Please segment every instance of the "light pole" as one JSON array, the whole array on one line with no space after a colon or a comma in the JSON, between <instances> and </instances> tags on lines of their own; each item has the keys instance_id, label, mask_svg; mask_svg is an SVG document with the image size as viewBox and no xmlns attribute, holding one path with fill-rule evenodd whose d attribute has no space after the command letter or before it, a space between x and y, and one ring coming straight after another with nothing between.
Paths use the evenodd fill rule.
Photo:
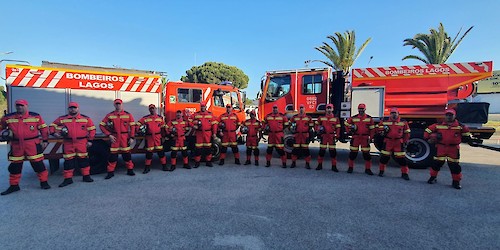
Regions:
<instances>
[{"instance_id":1,"label":"light pole","mask_svg":"<svg viewBox=\"0 0 500 250\"><path fill-rule=\"evenodd\" d=\"M305 68L308 68L310 63L315 62L323 62L320 60L306 60L305 62L304 60Z\"/></svg>"}]
</instances>

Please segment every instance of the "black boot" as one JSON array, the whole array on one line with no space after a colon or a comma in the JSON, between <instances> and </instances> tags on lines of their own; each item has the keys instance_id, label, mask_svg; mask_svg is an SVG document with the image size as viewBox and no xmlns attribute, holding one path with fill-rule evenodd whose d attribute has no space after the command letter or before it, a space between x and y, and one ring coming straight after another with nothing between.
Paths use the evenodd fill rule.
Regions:
<instances>
[{"instance_id":1,"label":"black boot","mask_svg":"<svg viewBox=\"0 0 500 250\"><path fill-rule=\"evenodd\" d=\"M150 172L150 167L149 166L145 166L143 173L144 174L146 174Z\"/></svg>"},{"instance_id":2,"label":"black boot","mask_svg":"<svg viewBox=\"0 0 500 250\"><path fill-rule=\"evenodd\" d=\"M135 176L135 171L134 173L133 169L128 169L127 171L127 175L131 176Z\"/></svg>"},{"instance_id":3,"label":"black boot","mask_svg":"<svg viewBox=\"0 0 500 250\"><path fill-rule=\"evenodd\" d=\"M282 168L287 168L286 162L283 162L282 164Z\"/></svg>"},{"instance_id":4,"label":"black boot","mask_svg":"<svg viewBox=\"0 0 500 250\"><path fill-rule=\"evenodd\" d=\"M7 195L14 192L20 191L20 189L19 185L11 185L8 189L1 193L1 195Z\"/></svg>"},{"instance_id":5,"label":"black boot","mask_svg":"<svg viewBox=\"0 0 500 250\"><path fill-rule=\"evenodd\" d=\"M168 171L169 169L167 165L168 164L163 164L162 167L162 171Z\"/></svg>"},{"instance_id":6,"label":"black boot","mask_svg":"<svg viewBox=\"0 0 500 250\"><path fill-rule=\"evenodd\" d=\"M208 161L206 164L207 167L213 167L213 165L211 161Z\"/></svg>"},{"instance_id":7,"label":"black boot","mask_svg":"<svg viewBox=\"0 0 500 250\"><path fill-rule=\"evenodd\" d=\"M455 179L452 183L453 188L457 189L461 189L462 188L459 181L455 181Z\"/></svg>"},{"instance_id":8,"label":"black boot","mask_svg":"<svg viewBox=\"0 0 500 250\"><path fill-rule=\"evenodd\" d=\"M84 183L85 182L93 182L94 180L89 176L91 175L84 175L82 179Z\"/></svg>"},{"instance_id":9,"label":"black boot","mask_svg":"<svg viewBox=\"0 0 500 250\"><path fill-rule=\"evenodd\" d=\"M406 181L410 180L409 175L406 173L402 173L401 177L405 180L408 180Z\"/></svg>"},{"instance_id":10,"label":"black boot","mask_svg":"<svg viewBox=\"0 0 500 250\"><path fill-rule=\"evenodd\" d=\"M291 168L295 168L296 167L296 163L297 162L293 161L290 167Z\"/></svg>"},{"instance_id":11,"label":"black boot","mask_svg":"<svg viewBox=\"0 0 500 250\"><path fill-rule=\"evenodd\" d=\"M199 162L195 162L194 168L198 168L200 165L200 163Z\"/></svg>"},{"instance_id":12,"label":"black boot","mask_svg":"<svg viewBox=\"0 0 500 250\"><path fill-rule=\"evenodd\" d=\"M347 173L353 173L353 168L349 167L347 171Z\"/></svg>"},{"instance_id":13,"label":"black boot","mask_svg":"<svg viewBox=\"0 0 500 250\"><path fill-rule=\"evenodd\" d=\"M110 179L114 177L114 172L108 172L105 178L106 179Z\"/></svg>"},{"instance_id":14,"label":"black boot","mask_svg":"<svg viewBox=\"0 0 500 250\"><path fill-rule=\"evenodd\" d=\"M244 164L245 165L250 165L251 163L251 161L250 160L246 160Z\"/></svg>"},{"instance_id":15,"label":"black boot","mask_svg":"<svg viewBox=\"0 0 500 250\"><path fill-rule=\"evenodd\" d=\"M370 170L372 169L365 169L365 173L368 175L374 175L372 171Z\"/></svg>"},{"instance_id":16,"label":"black boot","mask_svg":"<svg viewBox=\"0 0 500 250\"><path fill-rule=\"evenodd\" d=\"M265 167L270 167L271 164L270 161L266 161L266 163Z\"/></svg>"},{"instance_id":17,"label":"black boot","mask_svg":"<svg viewBox=\"0 0 500 250\"><path fill-rule=\"evenodd\" d=\"M322 168L322 163L318 163L318 165L315 170L322 170L323 166Z\"/></svg>"},{"instance_id":18,"label":"black boot","mask_svg":"<svg viewBox=\"0 0 500 250\"><path fill-rule=\"evenodd\" d=\"M241 165L240 161L237 157L235 160L235 164L237 165Z\"/></svg>"},{"instance_id":19,"label":"black boot","mask_svg":"<svg viewBox=\"0 0 500 250\"><path fill-rule=\"evenodd\" d=\"M224 165L225 161L224 159L220 159L219 164L220 166ZM207 162L207 164L208 164L208 163Z\"/></svg>"},{"instance_id":20,"label":"black boot","mask_svg":"<svg viewBox=\"0 0 500 250\"><path fill-rule=\"evenodd\" d=\"M432 176L428 179L427 183L429 184L433 184L437 182L437 178L433 176Z\"/></svg>"},{"instance_id":21,"label":"black boot","mask_svg":"<svg viewBox=\"0 0 500 250\"><path fill-rule=\"evenodd\" d=\"M48 183L47 181L43 181L45 182L40 182L41 189L50 189L51 187Z\"/></svg>"},{"instance_id":22,"label":"black boot","mask_svg":"<svg viewBox=\"0 0 500 250\"><path fill-rule=\"evenodd\" d=\"M68 185L73 184L73 182L72 178L65 178L61 184L60 183L59 187L64 187Z\"/></svg>"},{"instance_id":23,"label":"black boot","mask_svg":"<svg viewBox=\"0 0 500 250\"><path fill-rule=\"evenodd\" d=\"M384 177L384 170L380 170L378 176L383 177Z\"/></svg>"},{"instance_id":24,"label":"black boot","mask_svg":"<svg viewBox=\"0 0 500 250\"><path fill-rule=\"evenodd\" d=\"M171 165L170 169L167 171L171 172L175 170L176 169L176 165Z\"/></svg>"},{"instance_id":25,"label":"black boot","mask_svg":"<svg viewBox=\"0 0 500 250\"><path fill-rule=\"evenodd\" d=\"M339 172L339 171L336 166L337 165L332 165L331 168L331 170L335 172Z\"/></svg>"},{"instance_id":26,"label":"black boot","mask_svg":"<svg viewBox=\"0 0 500 250\"><path fill-rule=\"evenodd\" d=\"M259 161L255 160L255 164L253 165L258 166L259 166Z\"/></svg>"},{"instance_id":27,"label":"black boot","mask_svg":"<svg viewBox=\"0 0 500 250\"><path fill-rule=\"evenodd\" d=\"M310 164L309 162L306 162L306 169L311 169Z\"/></svg>"},{"instance_id":28,"label":"black boot","mask_svg":"<svg viewBox=\"0 0 500 250\"><path fill-rule=\"evenodd\" d=\"M183 168L187 169L191 169L191 166L187 164L185 164L184 163Z\"/></svg>"}]
</instances>

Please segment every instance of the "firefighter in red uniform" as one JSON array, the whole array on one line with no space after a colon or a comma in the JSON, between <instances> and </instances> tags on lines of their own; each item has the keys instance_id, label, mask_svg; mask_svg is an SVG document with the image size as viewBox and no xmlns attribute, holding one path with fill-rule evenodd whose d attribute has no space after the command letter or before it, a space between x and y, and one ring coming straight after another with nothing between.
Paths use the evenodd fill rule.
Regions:
<instances>
[{"instance_id":1,"label":"firefighter in red uniform","mask_svg":"<svg viewBox=\"0 0 500 250\"><path fill-rule=\"evenodd\" d=\"M299 109L299 114L294 115L290 120L291 128L293 134L294 132L294 137L295 141L293 145L292 156L292 161L291 168L296 168L296 161L299 156L300 155L305 157L306 169L310 169L310 162L311 158L309 148L310 138L310 134L314 126L314 123L311 117L305 114L305 109L304 104L300 104Z\"/></svg>"},{"instance_id":2,"label":"firefighter in red uniform","mask_svg":"<svg viewBox=\"0 0 500 250\"><path fill-rule=\"evenodd\" d=\"M254 109L250 113L250 119L248 119L243 123L242 132L247 134L246 143L246 161L244 165L251 165L251 156L253 151L254 155L255 165L258 166L259 164L259 149L258 147L259 141L262 136L262 123L256 119L256 114Z\"/></svg>"},{"instance_id":3,"label":"firefighter in red uniform","mask_svg":"<svg viewBox=\"0 0 500 250\"><path fill-rule=\"evenodd\" d=\"M263 122L264 130L268 132L268 145L266 153L266 167L270 167L270 163L272 156L273 149L275 148L281 158L282 162L282 167L286 169L286 156L284 150L284 141L283 143L284 134L283 130L288 126L288 120L286 116L278 111L278 106L274 104L273 108L272 113L266 115Z\"/></svg>"},{"instance_id":4,"label":"firefighter in red uniform","mask_svg":"<svg viewBox=\"0 0 500 250\"><path fill-rule=\"evenodd\" d=\"M167 169L166 162L167 160L163 149L162 138L165 133L165 125L164 118L158 115L154 104L150 104L148 107L150 114L143 117L136 123L137 132L144 136L145 136L146 148L146 153L145 166L143 174L147 174L151 168L153 153L156 151L162 165L164 171L168 170Z\"/></svg>"},{"instance_id":5,"label":"firefighter in red uniform","mask_svg":"<svg viewBox=\"0 0 500 250\"><path fill-rule=\"evenodd\" d=\"M11 162L8 168L10 174L9 179L10 187L0 195L6 195L20 190L19 184L21 177L23 162L25 160L29 160L33 169L37 174L42 189L49 189L48 178L48 173L43 162L44 158L43 153L43 148L47 147L48 133L48 128L41 116L36 113L28 111L28 102L23 99L15 100L16 112L5 115L1 120L0 125L0 129L4 130L1 134L7 134L10 146L10 150L8 158ZM40 143L40 134L42 137L42 143Z\"/></svg>"},{"instance_id":6,"label":"firefighter in red uniform","mask_svg":"<svg viewBox=\"0 0 500 250\"><path fill-rule=\"evenodd\" d=\"M224 165L224 163L227 151L227 147L231 147L235 160L235 164L240 165L239 152L236 137L236 131L240 125L240 121L236 114L232 110L231 104L226 104L226 112L219 117L218 122L218 130L221 135L222 133L222 145L219 165Z\"/></svg>"},{"instance_id":7,"label":"firefighter in red uniform","mask_svg":"<svg viewBox=\"0 0 500 250\"><path fill-rule=\"evenodd\" d=\"M402 175L401 176L404 180L409 180L409 176L408 173L409 169L407 165L404 149L404 145L406 145L410 137L410 130L407 122L400 119L398 109L396 108L391 108L390 113L390 117L386 120L381 121L378 126L378 132L384 137L383 146L381 153L379 167L379 172L378 176L383 177L386 165L389 161L392 153L393 155L394 153L395 159L400 166Z\"/></svg>"},{"instance_id":8,"label":"firefighter in red uniform","mask_svg":"<svg viewBox=\"0 0 500 250\"><path fill-rule=\"evenodd\" d=\"M58 187L64 187L73 183L73 179L72 179L75 166L77 164L81 171L84 182L93 182L93 180L90 176L90 168L87 148L92 146L92 141L96 133L96 128L92 120L87 116L79 113L79 104L75 102L70 102L68 106L68 114L58 117L50 126L50 133L58 137L64 138L63 145L64 170L63 173L64 180Z\"/></svg>"},{"instance_id":9,"label":"firefighter in red uniform","mask_svg":"<svg viewBox=\"0 0 500 250\"><path fill-rule=\"evenodd\" d=\"M437 182L437 176L440 169L447 160L452 177L452 186L456 189L461 189L460 183L462 176L461 171L461 167L459 164L459 155L460 145L463 136L467 141L471 135L468 127L460 123L455 119L456 115L456 111L452 109L447 109L445 112L445 120L441 123L437 123L430 126L425 130L424 138L429 139L429 143L436 143L437 152L434 158L434 164L430 170L430 177L428 181L429 184L433 184Z\"/></svg>"},{"instance_id":10,"label":"firefighter in red uniform","mask_svg":"<svg viewBox=\"0 0 500 250\"><path fill-rule=\"evenodd\" d=\"M372 117L365 113L366 109L366 105L362 103L358 105L358 114L351 117L345 122L346 127L346 131L352 133L352 138L350 142L350 152L348 162L348 173L352 173L354 166L354 160L356 159L360 146L365 162L365 173L369 175L373 175L371 168L370 142L373 137L375 130L375 125Z\"/></svg>"},{"instance_id":11,"label":"firefighter in red uniform","mask_svg":"<svg viewBox=\"0 0 500 250\"><path fill-rule=\"evenodd\" d=\"M134 141L135 133L135 124L133 115L123 109L123 101L120 99L115 99L114 102L115 111L108 113L100 123L100 128L104 134L108 136L111 142L110 153L111 153L108 159L107 175L105 179L113 178L119 154L121 153L127 169L127 175L134 176L135 174L133 170L134 165L131 159L130 146Z\"/></svg>"},{"instance_id":12,"label":"firefighter in red uniform","mask_svg":"<svg viewBox=\"0 0 500 250\"><path fill-rule=\"evenodd\" d=\"M328 148L331 159L331 170L338 173L336 157L337 154L336 149L336 141L340 133L340 127L341 129L340 120L334 116L333 111L334 106L331 104L326 105L326 114L318 119L316 122L316 130L320 139L320 149L318 159L318 165L316 170L321 170L324 157Z\"/></svg>"},{"instance_id":13,"label":"firefighter in red uniform","mask_svg":"<svg viewBox=\"0 0 500 250\"><path fill-rule=\"evenodd\" d=\"M216 130L217 120L215 116L210 112L206 110L206 102L200 102L200 111L196 112L193 116L193 126L196 130L195 135L196 135L195 154L195 168L199 167L202 155L204 155L206 162L206 166L211 167L213 166L211 160L212 160L211 145L212 145L211 140L216 138Z\"/></svg>"},{"instance_id":14,"label":"firefighter in red uniform","mask_svg":"<svg viewBox=\"0 0 500 250\"><path fill-rule=\"evenodd\" d=\"M171 153L171 166L170 171L174 171L176 167L177 157L177 152L180 150L183 158L183 168L191 169L188 162L188 155L186 143L186 139L185 135L190 129L190 123L184 119L181 110L177 110L176 115L176 119L168 122L167 127L167 132L172 138L175 141L173 146L171 148L172 152Z\"/></svg>"}]
</instances>

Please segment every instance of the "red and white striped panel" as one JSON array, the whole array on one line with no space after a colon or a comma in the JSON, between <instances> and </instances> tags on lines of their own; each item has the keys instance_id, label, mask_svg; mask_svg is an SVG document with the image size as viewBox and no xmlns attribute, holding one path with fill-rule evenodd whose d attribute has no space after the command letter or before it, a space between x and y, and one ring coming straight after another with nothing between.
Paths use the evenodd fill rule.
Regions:
<instances>
[{"instance_id":1,"label":"red and white striped panel","mask_svg":"<svg viewBox=\"0 0 500 250\"><path fill-rule=\"evenodd\" d=\"M463 63L441 64L420 65L414 66L402 66L384 67L370 68L352 69L352 78L370 78L387 77L410 76L439 75L468 74L492 72L492 64L491 60L486 62L471 62Z\"/></svg>"},{"instance_id":2,"label":"red and white striped panel","mask_svg":"<svg viewBox=\"0 0 500 250\"><path fill-rule=\"evenodd\" d=\"M124 75L101 72L86 72L57 69L49 69L21 66L23 67L12 67L6 66L6 85L39 88L60 88L81 89L104 90L115 90L135 92L160 92L161 81L160 76L142 76Z\"/></svg>"}]
</instances>

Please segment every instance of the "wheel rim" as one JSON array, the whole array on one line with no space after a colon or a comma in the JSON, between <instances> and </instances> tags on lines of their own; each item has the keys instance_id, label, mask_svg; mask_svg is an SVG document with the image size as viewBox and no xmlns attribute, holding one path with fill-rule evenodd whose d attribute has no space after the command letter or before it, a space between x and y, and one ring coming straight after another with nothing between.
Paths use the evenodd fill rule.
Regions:
<instances>
[{"instance_id":1,"label":"wheel rim","mask_svg":"<svg viewBox=\"0 0 500 250\"><path fill-rule=\"evenodd\" d=\"M419 162L424 160L428 158L431 152L431 150L429 144L424 140L420 138L413 138L409 140L406 150L406 156L410 161L415 162Z\"/></svg>"}]
</instances>

